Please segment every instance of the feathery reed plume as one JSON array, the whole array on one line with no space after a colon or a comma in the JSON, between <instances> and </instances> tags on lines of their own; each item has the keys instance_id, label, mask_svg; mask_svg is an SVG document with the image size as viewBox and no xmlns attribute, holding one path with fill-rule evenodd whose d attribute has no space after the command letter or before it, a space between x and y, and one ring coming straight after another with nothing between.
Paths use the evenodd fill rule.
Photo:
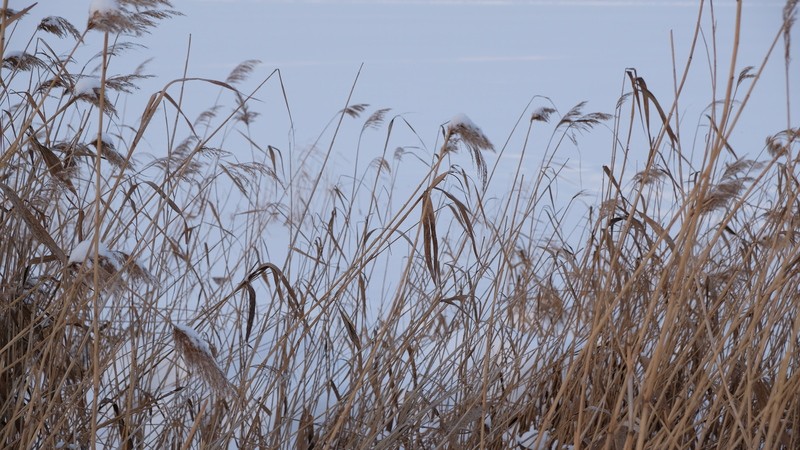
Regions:
<instances>
[{"instance_id":1,"label":"feathery reed plume","mask_svg":"<svg viewBox=\"0 0 800 450\"><path fill-rule=\"evenodd\" d=\"M369 129L378 129L383 123L386 115L392 108L383 108L379 109L372 113L362 126L362 131Z\"/></svg>"},{"instance_id":2,"label":"feathery reed plume","mask_svg":"<svg viewBox=\"0 0 800 450\"><path fill-rule=\"evenodd\" d=\"M369 106L369 104L354 104L347 107L340 111L340 113L343 112L349 116L353 118L358 118Z\"/></svg>"},{"instance_id":3,"label":"feathery reed plume","mask_svg":"<svg viewBox=\"0 0 800 450\"><path fill-rule=\"evenodd\" d=\"M612 118L611 114L596 112L583 114L583 109L588 102L582 101L569 110L561 119L556 126L559 127L566 126L567 131L585 132L590 130L597 125ZM575 143L575 137L571 132L570 139Z\"/></svg>"},{"instance_id":4,"label":"feathery reed plume","mask_svg":"<svg viewBox=\"0 0 800 450\"><path fill-rule=\"evenodd\" d=\"M442 148L442 156L447 153L456 151L460 142L465 145L472 160L475 165L482 184L485 188L487 181L488 168L481 152L484 151L495 151L493 145L483 132L469 117L462 113L454 116L448 123L445 133L445 142Z\"/></svg>"},{"instance_id":5,"label":"feathery reed plume","mask_svg":"<svg viewBox=\"0 0 800 450\"><path fill-rule=\"evenodd\" d=\"M86 76L80 76L71 88L71 92L74 99L87 102L99 108L101 103L100 101L102 89L100 79L96 77ZM104 110L103 112L110 116L116 116L116 111L106 92L103 104Z\"/></svg>"},{"instance_id":6,"label":"feathery reed plume","mask_svg":"<svg viewBox=\"0 0 800 450\"><path fill-rule=\"evenodd\" d=\"M183 358L192 374L197 374L206 384L209 387L220 396L229 396L234 392L232 387L221 368L217 363L209 345L195 329L188 326L177 324L172 324L173 337L177 351Z\"/></svg>"},{"instance_id":7,"label":"feathery reed plume","mask_svg":"<svg viewBox=\"0 0 800 450\"><path fill-rule=\"evenodd\" d=\"M110 33L120 33L138 36L145 34L160 21L181 14L171 9L173 5L167 0L92 0L89 10L89 16L87 28Z\"/></svg>"},{"instance_id":8,"label":"feathery reed plume","mask_svg":"<svg viewBox=\"0 0 800 450\"><path fill-rule=\"evenodd\" d=\"M95 29L102 31L115 33L120 32L131 25L124 17L117 0L92 0L89 11L88 29Z\"/></svg>"},{"instance_id":9,"label":"feathery reed plume","mask_svg":"<svg viewBox=\"0 0 800 450\"><path fill-rule=\"evenodd\" d=\"M229 74L225 81L228 84L236 84L243 81L247 79L252 72L261 62L260 60L253 59L247 60L237 65Z\"/></svg>"},{"instance_id":10,"label":"feathery reed plume","mask_svg":"<svg viewBox=\"0 0 800 450\"><path fill-rule=\"evenodd\" d=\"M450 140L454 144L460 142L464 143L471 151L476 152L483 150L495 151L492 144L483 132L469 117L464 114L457 114L448 122L447 131L454 140Z\"/></svg>"},{"instance_id":11,"label":"feathery reed plume","mask_svg":"<svg viewBox=\"0 0 800 450\"><path fill-rule=\"evenodd\" d=\"M540 107L532 113L530 120L533 121L549 122L549 119L552 114L556 112L555 108L547 107Z\"/></svg>"},{"instance_id":12,"label":"feathery reed plume","mask_svg":"<svg viewBox=\"0 0 800 450\"><path fill-rule=\"evenodd\" d=\"M105 133L101 133L101 140L100 151L99 153L101 157L107 160L115 167L119 168L128 167L134 167L134 162L126 158L116 150L112 137ZM97 148L98 141L92 140L89 144Z\"/></svg>"},{"instance_id":13,"label":"feathery reed plume","mask_svg":"<svg viewBox=\"0 0 800 450\"><path fill-rule=\"evenodd\" d=\"M46 63L35 56L28 53L16 51L18 52L5 52L2 63L2 67L8 69L24 71L29 71L37 68L44 69L48 66Z\"/></svg>"},{"instance_id":14,"label":"feathery reed plume","mask_svg":"<svg viewBox=\"0 0 800 450\"><path fill-rule=\"evenodd\" d=\"M130 282L142 282L150 284L157 282L156 277L150 273L144 265L135 259L128 253L110 249L104 242L97 242L97 257L95 261L93 240L91 238L80 242L70 252L67 263L71 267L81 270L91 271L96 261L100 269L102 286L104 289L109 288L115 290L121 287L120 282L122 275L126 275Z\"/></svg>"},{"instance_id":15,"label":"feathery reed plume","mask_svg":"<svg viewBox=\"0 0 800 450\"><path fill-rule=\"evenodd\" d=\"M772 157L790 157L792 145L797 144L800 140L800 128L789 128L766 138L766 146L767 150Z\"/></svg>"},{"instance_id":16,"label":"feathery reed plume","mask_svg":"<svg viewBox=\"0 0 800 450\"><path fill-rule=\"evenodd\" d=\"M647 185L655 183L663 179L666 175L666 171L659 167L654 165L654 166L636 173L633 178L633 181L642 185Z\"/></svg>"},{"instance_id":17,"label":"feathery reed plume","mask_svg":"<svg viewBox=\"0 0 800 450\"><path fill-rule=\"evenodd\" d=\"M41 21L37 27L37 29L54 35L60 38L63 38L67 36L71 36L76 40L80 38L80 33L76 27L65 18L57 16L48 16Z\"/></svg>"},{"instance_id":18,"label":"feathery reed plume","mask_svg":"<svg viewBox=\"0 0 800 450\"><path fill-rule=\"evenodd\" d=\"M740 159L728 164L727 164L719 182L712 186L705 198L700 210L701 213L707 213L718 209L725 208L730 202L738 197L748 182L753 181L753 178L747 175L751 170L756 170L763 166L763 163L751 160Z\"/></svg>"}]
</instances>

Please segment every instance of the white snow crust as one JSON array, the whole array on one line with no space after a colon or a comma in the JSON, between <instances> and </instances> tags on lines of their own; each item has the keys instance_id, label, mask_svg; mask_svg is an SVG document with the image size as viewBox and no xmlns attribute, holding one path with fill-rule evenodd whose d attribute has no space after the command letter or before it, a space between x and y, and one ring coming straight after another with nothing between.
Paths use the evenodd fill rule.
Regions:
<instances>
[{"instance_id":1,"label":"white snow crust","mask_svg":"<svg viewBox=\"0 0 800 450\"><path fill-rule=\"evenodd\" d=\"M452 130L461 127L478 131L479 133L480 129L465 113L459 113L452 117L449 122L448 129Z\"/></svg>"},{"instance_id":2,"label":"white snow crust","mask_svg":"<svg viewBox=\"0 0 800 450\"><path fill-rule=\"evenodd\" d=\"M120 7L117 0L92 0L89 9L89 15L114 13L118 11Z\"/></svg>"},{"instance_id":3,"label":"white snow crust","mask_svg":"<svg viewBox=\"0 0 800 450\"><path fill-rule=\"evenodd\" d=\"M75 96L87 95L92 96L97 96L97 93L101 86L100 81L98 78L84 76L78 79L76 83L73 91Z\"/></svg>"}]
</instances>

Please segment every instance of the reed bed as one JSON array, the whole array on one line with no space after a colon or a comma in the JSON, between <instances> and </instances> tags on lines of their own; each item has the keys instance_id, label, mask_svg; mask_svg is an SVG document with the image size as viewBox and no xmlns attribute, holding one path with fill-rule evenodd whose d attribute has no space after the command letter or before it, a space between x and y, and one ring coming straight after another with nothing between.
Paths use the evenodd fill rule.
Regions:
<instances>
[{"instance_id":1,"label":"reed bed","mask_svg":"<svg viewBox=\"0 0 800 450\"><path fill-rule=\"evenodd\" d=\"M142 34L178 13L167 0L95 1L85 25L52 16L39 23L32 37L13 32L33 7L2 10L0 193L0 448L236 448L747 449L800 448L800 263L800 183L797 176L800 131L791 117L791 33L797 2L788 1L772 47L759 65L742 67L736 58L742 7L738 1L730 54L717 54L717 33L698 38L702 26L714 21L713 6L700 1L696 31L685 66L676 66L673 96L656 96L633 68L624 71L624 87L614 112L588 112L584 102L564 112L542 97L531 102L512 131L522 144L497 145L461 113L440 128L432 147L401 114L347 101L314 145L304 147L258 135L258 97L268 90L283 110L289 131L293 122L279 69L254 82L258 61L242 62L225 81L182 77L147 95L136 90L145 68L119 75L110 71ZM786 123L776 124L762 151L747 155L732 137L768 61L782 60L786 69ZM611 131L608 163L603 167L601 193L588 204L556 196L563 169L557 156L599 126ZM700 59L703 44L714 69L703 138L695 144L678 119L690 66ZM504 152L544 155L537 170L498 174L496 163ZM356 152L352 173L340 174L331 162L344 135ZM73 58L89 36L102 36L103 45L89 62ZM204 92L216 94L206 110L189 110L186 99ZM361 138L378 135L384 146L369 160ZM634 170L629 153L634 146L647 149L647 165ZM125 111L125 98L135 94L149 99L141 112Z\"/></svg>"}]
</instances>

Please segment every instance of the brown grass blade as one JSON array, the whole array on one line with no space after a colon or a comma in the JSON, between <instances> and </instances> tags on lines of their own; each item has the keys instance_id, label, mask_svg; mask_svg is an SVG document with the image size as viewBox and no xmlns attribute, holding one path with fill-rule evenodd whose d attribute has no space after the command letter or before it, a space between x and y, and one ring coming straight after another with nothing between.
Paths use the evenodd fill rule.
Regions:
<instances>
[{"instance_id":1,"label":"brown grass blade","mask_svg":"<svg viewBox=\"0 0 800 450\"><path fill-rule=\"evenodd\" d=\"M430 196L430 190L423 194L421 208L421 217L420 222L423 229L423 245L425 262L429 272L434 282L438 284L440 271L439 263L438 244L436 229L436 222L433 205Z\"/></svg>"},{"instance_id":2,"label":"brown grass blade","mask_svg":"<svg viewBox=\"0 0 800 450\"><path fill-rule=\"evenodd\" d=\"M46 165L48 170L52 176L61 182L70 189L73 193L77 193L67 171L64 167L60 159L53 153L51 149L40 143L33 133L29 130L29 140L31 144L41 155Z\"/></svg>"},{"instance_id":3,"label":"brown grass blade","mask_svg":"<svg viewBox=\"0 0 800 450\"><path fill-rule=\"evenodd\" d=\"M5 196L14 206L12 210L13 213L23 219L36 239L47 247L62 263L66 263L67 259L65 252L61 249L50 234L41 223L28 208L14 190L5 184L0 182L0 188L3 192Z\"/></svg>"}]
</instances>

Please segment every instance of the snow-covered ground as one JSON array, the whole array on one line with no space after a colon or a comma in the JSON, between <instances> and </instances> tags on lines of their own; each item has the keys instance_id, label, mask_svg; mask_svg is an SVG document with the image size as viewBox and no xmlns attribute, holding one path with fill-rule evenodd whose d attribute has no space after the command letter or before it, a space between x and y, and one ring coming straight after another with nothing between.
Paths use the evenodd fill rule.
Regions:
<instances>
[{"instance_id":1,"label":"snow-covered ground","mask_svg":"<svg viewBox=\"0 0 800 450\"><path fill-rule=\"evenodd\" d=\"M674 91L672 39L678 76L688 51L698 9L695 1L551 0L378 1L186 0L175 6L183 13L135 42L148 46L125 57L130 70L152 56L149 66L158 78L141 82L149 93L183 74L185 54L189 54L188 75L223 80L238 63L251 59L261 60L258 70L265 75L280 68L294 121L296 145L309 146L334 114L342 108L362 63L352 103L366 103L404 114L428 143L434 140L438 127L459 111L468 114L499 147L506 141L516 120L534 96L548 96L562 113L581 101L589 101L587 109L611 113L626 81L625 68L635 68L656 96L667 97ZM734 136L747 142L747 152L758 152L763 146L763 134L744 131L769 127L782 119L782 67L777 59L763 74L759 94L744 118L751 127L739 127ZM784 1L745 2L739 61L742 66L758 64L774 38ZM580 153L564 154L575 174L569 181L578 189L594 189L610 148L610 135L599 132L583 141ZM115 1L74 2L42 0L31 16L61 15L80 27L86 22L88 7L107 8ZM683 122L687 130L693 130L708 105L703 103L709 84L706 65L696 64L692 74L706 82L687 85L683 98L698 98L698 104L685 104ZM714 7L720 28L733 22L734 1L717 1ZM268 118L281 113L273 91L259 98ZM128 114L135 116L145 103L146 94L138 102L128 99ZM647 149L633 148L633 157L643 165ZM352 155L343 154L340 163L344 172L353 164ZM727 39L720 40L718 53L727 57L730 47ZM529 171L538 166L540 155L527 155ZM511 166L520 155L509 151L502 156ZM286 128L262 124L274 134L287 134ZM199 108L206 106L207 98L185 100ZM96 35L87 37L91 49L100 37ZM115 62L118 72L124 70L122 61Z\"/></svg>"}]
</instances>

